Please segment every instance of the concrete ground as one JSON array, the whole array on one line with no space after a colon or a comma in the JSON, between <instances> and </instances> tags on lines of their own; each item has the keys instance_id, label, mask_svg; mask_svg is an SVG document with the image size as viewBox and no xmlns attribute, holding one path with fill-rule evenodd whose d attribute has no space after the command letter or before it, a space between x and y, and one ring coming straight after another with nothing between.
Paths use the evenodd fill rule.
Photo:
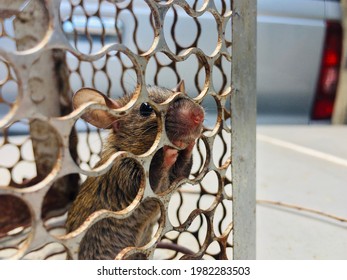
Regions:
<instances>
[{"instance_id":1,"label":"concrete ground","mask_svg":"<svg viewBox=\"0 0 347 280\"><path fill-rule=\"evenodd\" d=\"M347 127L319 126L260 126L257 130L257 230L257 259L347 259ZM335 216L344 218L344 221L337 221L334 217L330 217L305 211L261 202L261 200L269 200L311 209Z\"/></svg>"}]
</instances>

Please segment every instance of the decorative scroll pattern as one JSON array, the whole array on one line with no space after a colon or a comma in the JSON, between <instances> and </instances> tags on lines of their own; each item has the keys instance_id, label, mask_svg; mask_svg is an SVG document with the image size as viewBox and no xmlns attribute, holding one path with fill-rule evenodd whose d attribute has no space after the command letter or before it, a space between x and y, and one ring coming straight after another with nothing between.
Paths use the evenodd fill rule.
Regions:
<instances>
[{"instance_id":1,"label":"decorative scroll pattern","mask_svg":"<svg viewBox=\"0 0 347 280\"><path fill-rule=\"evenodd\" d=\"M116 115L129 112L136 105L148 100L147 84L154 84L170 88L183 79L191 97L205 107L207 115L204 132L194 150L194 162L191 177L176 184L170 193L159 195L141 190L144 194L137 203L141 203L147 196L160 200L162 212L152 241L145 246L134 250L156 259L223 259L232 258L232 191L230 139L231 129L230 113L231 77L231 1L213 0L170 1L144 0L82 1L78 0L38 1L18 1L17 13L10 16L0 12L0 174L0 202L16 206L8 213L0 213L0 258L77 258L78 244L90 226L101 219L108 217L119 218L120 214L104 210L96 212L77 230L69 234L64 233L65 211L50 215L45 215L44 205L47 201L47 195L54 184L72 174L81 174L81 181L87 176L98 176L106 172L116 157L124 154L115 154L101 167L94 169L102 149L104 134L80 120L81 115L88 110L98 108ZM96 104L89 104L72 112L61 109L70 106L72 93L82 87L93 87L113 98L131 91L135 92L133 100L118 113ZM41 179L35 166L37 145L46 146L44 136L47 129L58 149L55 155L53 167ZM20 32L26 25L21 26L26 9L32 9L32 5L40 5L33 16L38 16L39 11L44 12L46 19L41 18L43 35ZM39 92L46 79L54 79L58 90L58 113L47 112L42 102L51 98L51 92ZM125 154L135 159L148 170L152 157L157 150L168 143L165 137L160 137L148 152L140 156ZM52 77L35 75L35 66L46 55L55 62ZM172 249L156 247L158 241L180 245ZM157 104L157 110L164 113L167 108L167 104ZM75 156L72 147L77 144L72 140L76 130L78 142ZM42 122L43 126L33 126L33 122ZM32 131L38 127L43 128L37 134ZM119 258L125 257L126 253L121 252ZM20 217L10 221L8 217ZM37 42L32 45L26 41ZM150 188L148 181L145 188Z\"/></svg>"}]
</instances>

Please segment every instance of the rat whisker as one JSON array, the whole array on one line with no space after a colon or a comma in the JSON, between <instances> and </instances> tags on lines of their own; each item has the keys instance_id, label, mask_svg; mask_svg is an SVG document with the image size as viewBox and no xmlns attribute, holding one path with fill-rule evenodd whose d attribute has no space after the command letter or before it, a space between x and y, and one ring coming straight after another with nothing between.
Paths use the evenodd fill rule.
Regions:
<instances>
[{"instance_id":1,"label":"rat whisker","mask_svg":"<svg viewBox=\"0 0 347 280\"><path fill-rule=\"evenodd\" d=\"M150 131L154 129L157 130L158 126L157 128L157 125L153 124L152 126L148 126L140 135L140 136L144 136L145 135Z\"/></svg>"}]
</instances>

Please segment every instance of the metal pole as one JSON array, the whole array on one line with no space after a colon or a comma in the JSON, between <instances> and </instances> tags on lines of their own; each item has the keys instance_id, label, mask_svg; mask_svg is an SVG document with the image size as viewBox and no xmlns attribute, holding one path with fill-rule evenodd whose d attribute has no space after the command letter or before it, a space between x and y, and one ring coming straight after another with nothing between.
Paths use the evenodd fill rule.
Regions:
<instances>
[{"instance_id":1,"label":"metal pole","mask_svg":"<svg viewBox=\"0 0 347 280\"><path fill-rule=\"evenodd\" d=\"M255 195L256 191L255 187L256 183L255 179L256 135L256 0L233 0L232 34L232 81L233 91L231 101L232 123L232 160L233 196L233 216L234 230L233 241L234 247L233 249L234 259L255 259L255 244L256 228L255 213L256 199Z\"/></svg>"}]
</instances>

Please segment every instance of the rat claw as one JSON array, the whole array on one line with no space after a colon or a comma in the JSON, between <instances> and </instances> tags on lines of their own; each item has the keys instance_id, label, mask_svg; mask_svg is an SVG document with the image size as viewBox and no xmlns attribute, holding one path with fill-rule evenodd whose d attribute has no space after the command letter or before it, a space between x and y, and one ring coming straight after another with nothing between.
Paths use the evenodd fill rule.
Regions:
<instances>
[{"instance_id":1,"label":"rat claw","mask_svg":"<svg viewBox=\"0 0 347 280\"><path fill-rule=\"evenodd\" d=\"M184 157L189 158L191 157L193 149L195 145L195 141L192 141L192 142L188 144L186 148L183 150L182 151L182 155L183 153Z\"/></svg>"},{"instance_id":2,"label":"rat claw","mask_svg":"<svg viewBox=\"0 0 347 280\"><path fill-rule=\"evenodd\" d=\"M172 167L172 165L176 162L178 155L178 150L170 147L168 146L164 146L163 148L164 156L164 160L163 167L168 169Z\"/></svg>"}]
</instances>

